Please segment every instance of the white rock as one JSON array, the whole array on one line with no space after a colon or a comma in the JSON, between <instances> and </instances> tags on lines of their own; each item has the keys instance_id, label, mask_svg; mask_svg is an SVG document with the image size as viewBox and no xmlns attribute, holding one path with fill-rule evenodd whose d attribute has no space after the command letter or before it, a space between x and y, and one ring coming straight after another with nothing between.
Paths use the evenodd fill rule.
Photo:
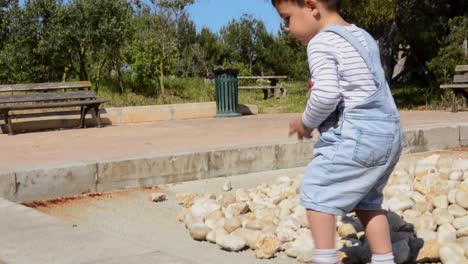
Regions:
<instances>
[{"instance_id":1,"label":"white rock","mask_svg":"<svg viewBox=\"0 0 468 264\"><path fill-rule=\"evenodd\" d=\"M465 253L465 257L468 257L468 236L464 237L462 237L457 240L457 244L461 246L464 249Z\"/></svg>"},{"instance_id":2,"label":"white rock","mask_svg":"<svg viewBox=\"0 0 468 264\"><path fill-rule=\"evenodd\" d=\"M455 219L452 224L454 228L458 230L461 229L468 227L468 216L463 216L465 217L460 217Z\"/></svg>"},{"instance_id":3,"label":"white rock","mask_svg":"<svg viewBox=\"0 0 468 264\"><path fill-rule=\"evenodd\" d=\"M244 228L240 228L235 230L232 234L242 238L246 243L246 244L250 249L255 250L259 241L260 240L262 235L262 231L252 230Z\"/></svg>"},{"instance_id":4,"label":"white rock","mask_svg":"<svg viewBox=\"0 0 468 264\"><path fill-rule=\"evenodd\" d=\"M226 217L229 218L235 216L239 216L239 215L248 213L250 210L250 205L249 207L248 203L243 202L240 202L238 203L233 203L224 208L223 211Z\"/></svg>"},{"instance_id":5,"label":"white rock","mask_svg":"<svg viewBox=\"0 0 468 264\"><path fill-rule=\"evenodd\" d=\"M220 246L223 249L228 251L237 252L241 250L246 247L245 241L241 238L237 236L229 234L227 235L221 235L218 237L216 237L216 244Z\"/></svg>"},{"instance_id":6,"label":"white rock","mask_svg":"<svg viewBox=\"0 0 468 264\"><path fill-rule=\"evenodd\" d=\"M437 224L438 225L446 224L450 224L453 222L454 218L454 216L450 214L449 213L447 209L437 208L432 212L433 218Z\"/></svg>"},{"instance_id":7,"label":"white rock","mask_svg":"<svg viewBox=\"0 0 468 264\"><path fill-rule=\"evenodd\" d=\"M153 192L155 193L151 193L150 198L151 201L154 202L161 202L166 200L167 199L165 194L160 192Z\"/></svg>"},{"instance_id":8,"label":"white rock","mask_svg":"<svg viewBox=\"0 0 468 264\"><path fill-rule=\"evenodd\" d=\"M454 227L449 224L443 224L438 228L437 235L437 241L442 245L448 243L452 243L456 242L457 237L456 236L456 231Z\"/></svg>"},{"instance_id":9,"label":"white rock","mask_svg":"<svg viewBox=\"0 0 468 264\"><path fill-rule=\"evenodd\" d=\"M425 241L437 240L437 233L435 231L427 229L421 229L417 231L417 236Z\"/></svg>"},{"instance_id":10,"label":"white rock","mask_svg":"<svg viewBox=\"0 0 468 264\"><path fill-rule=\"evenodd\" d=\"M276 253L280 250L282 243L273 235L267 235L269 234L262 236L258 243L257 248L255 251L255 256L260 259L269 259L275 256Z\"/></svg>"},{"instance_id":11,"label":"white rock","mask_svg":"<svg viewBox=\"0 0 468 264\"><path fill-rule=\"evenodd\" d=\"M224 226L225 222L224 223L225 219L223 218L219 219L211 219L205 220L205 223L209 228L214 229L219 228Z\"/></svg>"},{"instance_id":12,"label":"white rock","mask_svg":"<svg viewBox=\"0 0 468 264\"><path fill-rule=\"evenodd\" d=\"M356 238L357 234L357 232L353 225L349 223L341 225L338 229L338 233L341 238Z\"/></svg>"},{"instance_id":13,"label":"white rock","mask_svg":"<svg viewBox=\"0 0 468 264\"><path fill-rule=\"evenodd\" d=\"M417 204L416 202L412 208L412 209L420 212L424 214L424 213L429 212L429 213L432 212L433 208L433 205L431 203L427 202L418 202Z\"/></svg>"},{"instance_id":14,"label":"white rock","mask_svg":"<svg viewBox=\"0 0 468 264\"><path fill-rule=\"evenodd\" d=\"M460 181L464 178L463 177L464 174L462 170L453 170L455 171L451 171L449 175L449 179L452 180L456 181Z\"/></svg>"},{"instance_id":15,"label":"white rock","mask_svg":"<svg viewBox=\"0 0 468 264\"><path fill-rule=\"evenodd\" d=\"M458 190L455 197L456 203L462 207L466 209L468 209L468 192L464 190Z\"/></svg>"},{"instance_id":16,"label":"white rock","mask_svg":"<svg viewBox=\"0 0 468 264\"><path fill-rule=\"evenodd\" d=\"M435 197L434 196L433 203L436 208L447 209L448 207L448 199L446 195L439 195Z\"/></svg>"},{"instance_id":17,"label":"white rock","mask_svg":"<svg viewBox=\"0 0 468 264\"><path fill-rule=\"evenodd\" d=\"M463 217L463 216L467 215L467 211L463 208L457 204L453 204L448 207L448 212L454 216L455 217Z\"/></svg>"},{"instance_id":18,"label":"white rock","mask_svg":"<svg viewBox=\"0 0 468 264\"><path fill-rule=\"evenodd\" d=\"M232 185L231 181L227 180L223 185L222 189L226 192L232 190Z\"/></svg>"},{"instance_id":19,"label":"white rock","mask_svg":"<svg viewBox=\"0 0 468 264\"><path fill-rule=\"evenodd\" d=\"M439 252L440 257L443 263L458 264L466 263L466 259L464 256L464 252L463 248L459 245L455 243L448 243L450 244L442 245L442 246Z\"/></svg>"},{"instance_id":20,"label":"white rock","mask_svg":"<svg viewBox=\"0 0 468 264\"><path fill-rule=\"evenodd\" d=\"M250 198L247 192L243 189L237 189L236 192L235 197L236 195L236 202L246 202L250 200Z\"/></svg>"},{"instance_id":21,"label":"white rock","mask_svg":"<svg viewBox=\"0 0 468 264\"><path fill-rule=\"evenodd\" d=\"M394 197L408 194L410 192L411 188L409 185L405 184L399 184L397 185L390 185L385 188L383 192L383 193L386 198L390 198Z\"/></svg>"},{"instance_id":22,"label":"white rock","mask_svg":"<svg viewBox=\"0 0 468 264\"><path fill-rule=\"evenodd\" d=\"M285 217L279 224L280 227L289 228L293 230L294 231L298 230L301 226L301 223L292 216L288 216L290 217Z\"/></svg>"},{"instance_id":23,"label":"white rock","mask_svg":"<svg viewBox=\"0 0 468 264\"><path fill-rule=\"evenodd\" d=\"M290 177L286 176L281 176L283 177L279 177L276 181L279 183L291 184L292 183L292 179Z\"/></svg>"},{"instance_id":24,"label":"white rock","mask_svg":"<svg viewBox=\"0 0 468 264\"><path fill-rule=\"evenodd\" d=\"M204 224L199 223L201 224L193 224L189 231L191 236L194 240L202 241L206 240L206 239L207 234L212 230Z\"/></svg>"},{"instance_id":25,"label":"white rock","mask_svg":"<svg viewBox=\"0 0 468 264\"><path fill-rule=\"evenodd\" d=\"M458 230L457 231L456 233L457 237L461 238L459 237L468 237L468 227L463 228Z\"/></svg>"},{"instance_id":26,"label":"white rock","mask_svg":"<svg viewBox=\"0 0 468 264\"><path fill-rule=\"evenodd\" d=\"M430 213L426 213L417 218L415 223L414 224L416 230L426 229L435 231L437 229L437 225L435 221Z\"/></svg>"},{"instance_id":27,"label":"white rock","mask_svg":"<svg viewBox=\"0 0 468 264\"><path fill-rule=\"evenodd\" d=\"M408 218L419 217L422 213L419 211L414 210L410 209L407 210L403 212L403 217L404 219Z\"/></svg>"},{"instance_id":28,"label":"white rock","mask_svg":"<svg viewBox=\"0 0 468 264\"><path fill-rule=\"evenodd\" d=\"M189 207L193 205L194 201L198 198L197 197L195 194L185 193L178 193L177 192L176 197L177 202L185 207Z\"/></svg>"},{"instance_id":29,"label":"white rock","mask_svg":"<svg viewBox=\"0 0 468 264\"><path fill-rule=\"evenodd\" d=\"M411 199L416 203L424 202L428 202L427 201L426 197L422 194L418 192L411 192L410 195Z\"/></svg>"},{"instance_id":30,"label":"white rock","mask_svg":"<svg viewBox=\"0 0 468 264\"><path fill-rule=\"evenodd\" d=\"M292 210L296 205L297 207L297 202L296 202L291 199L286 199L282 201L278 204L278 206L279 208L284 209Z\"/></svg>"},{"instance_id":31,"label":"white rock","mask_svg":"<svg viewBox=\"0 0 468 264\"><path fill-rule=\"evenodd\" d=\"M224 224L223 226L225 230L229 233L231 233L242 226L242 224L239 218L235 216L231 217L233 218L227 218L224 220Z\"/></svg>"},{"instance_id":32,"label":"white rock","mask_svg":"<svg viewBox=\"0 0 468 264\"><path fill-rule=\"evenodd\" d=\"M219 204L215 201L211 199L201 198L197 198L191 208L191 212L193 216L197 217L204 218L214 211L219 210L221 208Z\"/></svg>"},{"instance_id":33,"label":"white rock","mask_svg":"<svg viewBox=\"0 0 468 264\"><path fill-rule=\"evenodd\" d=\"M449 203L454 204L456 204L456 194L458 190L456 189L452 189L454 190L450 190L448 194L448 199Z\"/></svg>"},{"instance_id":34,"label":"white rock","mask_svg":"<svg viewBox=\"0 0 468 264\"><path fill-rule=\"evenodd\" d=\"M206 240L212 243L216 244L216 237L221 236L228 235L228 232L221 227L222 228L217 228L209 232L206 237Z\"/></svg>"},{"instance_id":35,"label":"white rock","mask_svg":"<svg viewBox=\"0 0 468 264\"><path fill-rule=\"evenodd\" d=\"M405 196L400 196L398 197L390 198L389 203L390 210L395 211L403 211L409 209L411 209L415 203L409 198Z\"/></svg>"},{"instance_id":36,"label":"white rock","mask_svg":"<svg viewBox=\"0 0 468 264\"><path fill-rule=\"evenodd\" d=\"M453 162L452 167L453 165L453 169L467 170L468 166L468 159L457 159Z\"/></svg>"},{"instance_id":37,"label":"white rock","mask_svg":"<svg viewBox=\"0 0 468 264\"><path fill-rule=\"evenodd\" d=\"M283 242L283 243L292 241L297 238L296 237L297 235L295 231L291 229L286 227L278 226L276 230L276 235L279 241Z\"/></svg>"},{"instance_id":38,"label":"white rock","mask_svg":"<svg viewBox=\"0 0 468 264\"><path fill-rule=\"evenodd\" d=\"M291 257L295 258L302 254L307 254L307 253L312 251L314 247L314 242L312 238L310 233L306 234L300 234L294 242L290 242L290 243L285 251L286 254Z\"/></svg>"}]
</instances>

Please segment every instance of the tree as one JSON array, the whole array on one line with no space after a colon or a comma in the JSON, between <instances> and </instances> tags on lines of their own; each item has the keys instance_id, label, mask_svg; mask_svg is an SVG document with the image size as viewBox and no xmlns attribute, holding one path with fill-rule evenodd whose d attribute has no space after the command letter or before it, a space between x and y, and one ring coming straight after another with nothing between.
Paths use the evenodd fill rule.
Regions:
<instances>
[{"instance_id":1,"label":"tree","mask_svg":"<svg viewBox=\"0 0 468 264\"><path fill-rule=\"evenodd\" d=\"M463 43L468 36L468 18L465 16L459 16L449 20L450 33L443 41L442 46L439 50L438 55L428 62L427 65L429 70L434 73L439 83L451 83L454 73L455 66L461 64L468 64L468 58L465 54Z\"/></svg>"},{"instance_id":2,"label":"tree","mask_svg":"<svg viewBox=\"0 0 468 264\"><path fill-rule=\"evenodd\" d=\"M352 23L364 28L378 41L381 53L381 59L388 82L392 79L394 67L397 61L397 57L401 38L399 38L397 25L395 19L396 19L396 15L395 11L397 0L351 0L342 2L342 13L343 17Z\"/></svg>"},{"instance_id":3,"label":"tree","mask_svg":"<svg viewBox=\"0 0 468 264\"><path fill-rule=\"evenodd\" d=\"M396 21L399 30L404 37L404 45L409 47L408 52L412 59L411 69L419 78L423 77L429 85L430 84L434 92L439 90L436 75L428 69L426 63L437 56L444 40L450 31L448 20L457 16L465 16L468 9L468 2L460 0L423 1L411 0L398 0L396 7Z\"/></svg>"},{"instance_id":4,"label":"tree","mask_svg":"<svg viewBox=\"0 0 468 264\"><path fill-rule=\"evenodd\" d=\"M165 93L164 81L166 69L170 67L171 62L173 62L177 55L177 49L179 45L177 37L177 23L184 14L187 6L194 3L194 0L151 0L156 10L156 14L160 22L155 24L158 35L156 40L157 48L160 54L159 61L159 81L162 97Z\"/></svg>"},{"instance_id":5,"label":"tree","mask_svg":"<svg viewBox=\"0 0 468 264\"><path fill-rule=\"evenodd\" d=\"M262 46L261 37L267 35L266 30L263 22L254 18L250 15L245 14L238 20L240 21L233 20L221 29L221 38L229 53L229 58L227 58L230 64L234 64L238 63L242 65L247 65L249 74L254 74L254 65L258 58L259 53L261 53ZM265 41L267 38L263 38Z\"/></svg>"},{"instance_id":6,"label":"tree","mask_svg":"<svg viewBox=\"0 0 468 264\"><path fill-rule=\"evenodd\" d=\"M59 73L63 67L60 54L55 47L58 40L53 38L55 25L56 21L54 16L57 11L61 9L61 2L53 0L38 0L36 1L25 1L22 8L15 2L3 8L8 13L2 15L2 22L4 25L2 49L0 52L0 60L1 76L2 82L40 82L59 79Z\"/></svg>"},{"instance_id":7,"label":"tree","mask_svg":"<svg viewBox=\"0 0 468 264\"><path fill-rule=\"evenodd\" d=\"M103 0L96 2L92 0L69 0L68 4L60 16L61 27L57 29L57 35L61 36L63 46L67 51L68 71L78 74L80 80L89 80L89 72L92 67L93 58L97 65L95 75L99 83L102 68L107 61L109 61L117 73L119 84L119 91L123 93L123 79L121 71L122 64L121 59L121 48L125 43L130 31L129 27L132 15L132 10L128 2L124 0Z\"/></svg>"},{"instance_id":8,"label":"tree","mask_svg":"<svg viewBox=\"0 0 468 264\"><path fill-rule=\"evenodd\" d=\"M205 62L205 76L209 75L215 67L221 65L223 61L223 56L221 52L222 49L221 46L220 38L209 29L204 26L198 36L198 43L200 46L204 56Z\"/></svg>"}]
</instances>

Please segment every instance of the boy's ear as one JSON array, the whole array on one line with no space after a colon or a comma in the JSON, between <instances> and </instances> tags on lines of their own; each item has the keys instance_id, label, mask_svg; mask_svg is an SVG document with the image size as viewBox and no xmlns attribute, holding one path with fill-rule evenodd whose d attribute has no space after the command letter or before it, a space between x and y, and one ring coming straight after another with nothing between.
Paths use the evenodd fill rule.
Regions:
<instances>
[{"instance_id":1,"label":"boy's ear","mask_svg":"<svg viewBox=\"0 0 468 264\"><path fill-rule=\"evenodd\" d=\"M313 15L317 15L318 11L317 9L318 5L318 0L305 0L305 7L309 9L312 13L313 11Z\"/></svg>"}]
</instances>

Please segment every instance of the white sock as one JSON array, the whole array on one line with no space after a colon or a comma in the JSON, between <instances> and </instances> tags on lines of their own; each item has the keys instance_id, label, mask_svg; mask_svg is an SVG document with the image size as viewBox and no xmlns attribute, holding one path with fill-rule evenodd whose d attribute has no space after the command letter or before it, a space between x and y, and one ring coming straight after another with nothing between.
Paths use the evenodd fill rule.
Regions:
<instances>
[{"instance_id":1,"label":"white sock","mask_svg":"<svg viewBox=\"0 0 468 264\"><path fill-rule=\"evenodd\" d=\"M326 250L320 249L314 249L313 252L313 258L312 263L323 264L337 264L338 262L337 252L339 252L335 249L324 249Z\"/></svg>"},{"instance_id":2,"label":"white sock","mask_svg":"<svg viewBox=\"0 0 468 264\"><path fill-rule=\"evenodd\" d=\"M395 264L394 259L393 253L391 251L390 253L381 255L377 255L377 254L372 255L372 264Z\"/></svg>"}]
</instances>

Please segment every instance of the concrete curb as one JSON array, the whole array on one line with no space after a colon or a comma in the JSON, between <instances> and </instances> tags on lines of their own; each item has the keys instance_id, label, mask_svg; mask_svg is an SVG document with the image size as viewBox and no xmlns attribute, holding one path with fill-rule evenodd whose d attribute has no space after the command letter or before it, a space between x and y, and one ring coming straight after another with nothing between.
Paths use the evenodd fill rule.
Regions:
<instances>
[{"instance_id":1,"label":"concrete curb","mask_svg":"<svg viewBox=\"0 0 468 264\"><path fill-rule=\"evenodd\" d=\"M181 153L174 153L109 160L103 160L86 163L73 163L56 166L43 166L0 173L0 195L12 201L21 202L56 198L63 196L69 196L87 193L111 191L119 189L148 186L237 175L249 173L306 166L311 160L314 140L300 142L294 141L273 142L268 144L236 146ZM468 124L443 124L437 125L414 127L406 130L406 143L403 153L414 153L428 151L448 149L468 145Z\"/></svg>"},{"instance_id":2,"label":"concrete curb","mask_svg":"<svg viewBox=\"0 0 468 264\"><path fill-rule=\"evenodd\" d=\"M216 102L204 102L202 103L172 104L164 105L139 106L131 107L103 108L100 112L102 121L104 125L113 125L134 124L148 122L194 119L205 118L211 118L216 115ZM16 131L28 131L50 129L75 128L79 127L79 111L62 111L51 113L28 114L20 118L12 118L13 128ZM251 105L239 104L238 111L243 115L255 115L259 112L257 105ZM86 126L94 127L94 123L88 114L85 122ZM2 131L6 132L6 127L1 125Z\"/></svg>"}]
</instances>

